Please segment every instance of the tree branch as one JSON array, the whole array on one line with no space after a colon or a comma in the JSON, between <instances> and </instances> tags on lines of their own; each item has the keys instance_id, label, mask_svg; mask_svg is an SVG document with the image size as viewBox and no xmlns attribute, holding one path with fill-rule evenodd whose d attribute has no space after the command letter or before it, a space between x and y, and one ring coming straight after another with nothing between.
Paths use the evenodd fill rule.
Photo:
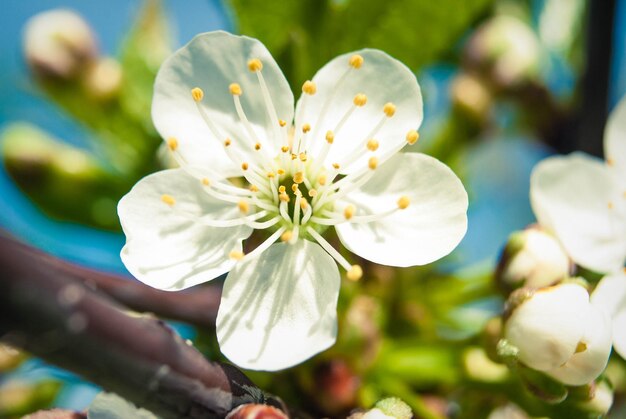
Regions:
<instances>
[{"instance_id":1,"label":"tree branch","mask_svg":"<svg viewBox=\"0 0 626 419\"><path fill-rule=\"evenodd\" d=\"M77 373L89 380L164 418L222 418L234 407L244 403L267 403L285 409L280 400L265 396L246 376L233 366L208 361L194 348L186 343L164 323L152 317L138 317L127 314L121 306L85 286L56 261L10 239L0 236L0 264L2 271L0 278L0 337L10 344L21 347L50 362ZM86 273L82 278L88 280L92 277Z\"/></svg>"}]
</instances>

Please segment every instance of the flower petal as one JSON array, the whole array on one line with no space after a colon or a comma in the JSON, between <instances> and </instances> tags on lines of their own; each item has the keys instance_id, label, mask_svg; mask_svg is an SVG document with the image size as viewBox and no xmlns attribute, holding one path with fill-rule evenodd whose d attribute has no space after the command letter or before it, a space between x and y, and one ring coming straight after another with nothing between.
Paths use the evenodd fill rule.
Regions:
<instances>
[{"instance_id":1,"label":"flower petal","mask_svg":"<svg viewBox=\"0 0 626 419\"><path fill-rule=\"evenodd\" d=\"M564 157L553 157L545 159L534 168L531 177L530 197L533 210L540 224L553 231L573 260L584 267L601 272L610 272L622 267L626 256L626 212L622 211L622 202L615 201L616 186L607 166L600 160L578 152Z\"/></svg>"},{"instance_id":2,"label":"flower petal","mask_svg":"<svg viewBox=\"0 0 626 419\"><path fill-rule=\"evenodd\" d=\"M379 145L375 155L379 157L379 163L392 152L402 147L406 142L406 135L411 130L417 130L423 120L422 99L420 88L414 75L405 65L381 51L368 49L338 56L320 69L313 79L318 91L313 96L303 95L298 102L296 112L296 133L300 132L299 127L308 122L312 128L311 138L307 139L309 153L313 156L319 155L325 142L324 138L328 130L336 131L337 125L349 109L356 107L353 102L356 95L362 93L367 96L367 102L364 106L356 108L341 129L335 133L335 139L325 160L328 165L335 162L340 163L357 151L366 151L366 144L373 129L380 121L385 120L384 124L372 137L378 141ZM366 167L372 153L365 153L352 164L343 168L341 173L350 173ZM352 68L349 64L350 57L356 54L362 55L364 61L361 68ZM386 118L383 109L384 105L391 101L397 108L392 118ZM338 82L347 71L345 78L339 84Z\"/></svg>"},{"instance_id":3,"label":"flower petal","mask_svg":"<svg viewBox=\"0 0 626 419\"><path fill-rule=\"evenodd\" d=\"M582 337L580 344L584 345L582 349L571 356L566 363L554 369L546 372L547 374L566 384L575 386L589 384L594 380L603 372L606 367L611 350L612 344L612 331L610 318L606 312L592 305L590 305L585 316L581 319L585 327L585 332Z\"/></svg>"},{"instance_id":4,"label":"flower petal","mask_svg":"<svg viewBox=\"0 0 626 419\"><path fill-rule=\"evenodd\" d=\"M607 161L611 167L615 177L621 185L622 193L626 193L626 96L620 100L610 115L605 128L604 141L605 156Z\"/></svg>"},{"instance_id":5,"label":"flower petal","mask_svg":"<svg viewBox=\"0 0 626 419\"><path fill-rule=\"evenodd\" d=\"M412 153L400 153L378 168L372 178L359 189L349 194L349 199L357 206L357 214L361 211L367 213L380 213L395 207L399 198L406 195L411 203L406 209L397 211L376 221L368 223L345 223L335 226L343 244L354 253L366 259L380 264L403 267L430 263L450 253L458 244L466 232L468 198L462 183L449 167L435 159L424 154Z\"/></svg>"},{"instance_id":6,"label":"flower petal","mask_svg":"<svg viewBox=\"0 0 626 419\"><path fill-rule=\"evenodd\" d=\"M591 301L594 306L604 310L611 315L613 322L613 343L616 351L624 358L626 358L626 273L622 271L609 275L605 276L597 285L591 296Z\"/></svg>"},{"instance_id":7,"label":"flower petal","mask_svg":"<svg viewBox=\"0 0 626 419\"><path fill-rule=\"evenodd\" d=\"M303 239L292 245L284 243L275 244L255 258L242 260L229 274L226 280L217 319L217 335L221 350L231 361L244 368L270 371L284 369L299 363L332 345L336 338L336 307L340 283L338 269L333 259L317 244Z\"/></svg>"},{"instance_id":8,"label":"flower petal","mask_svg":"<svg viewBox=\"0 0 626 419\"><path fill-rule=\"evenodd\" d=\"M140 180L127 195L123 197L118 206L118 213L127 241L121 253L121 257L128 270L139 280L153 287L170 291L181 290L210 280L230 270L234 263L228 256L231 251L242 251L241 241L251 234L252 230L248 225L224 228L208 227L199 223L197 217L209 215L214 219L227 219L239 216L235 205L217 200L207 195L202 189L199 181L190 176L181 169L174 169L155 173ZM168 194L176 200L172 207L162 201L163 194Z\"/></svg>"},{"instance_id":9,"label":"flower petal","mask_svg":"<svg viewBox=\"0 0 626 419\"><path fill-rule=\"evenodd\" d=\"M265 80L278 117L287 121L292 121L294 98L287 81L267 49L257 40L243 36L235 36L225 32L218 31L198 35L164 62L156 78L152 114L156 128L164 138L175 137L179 143L179 151L191 165L214 167L216 171L234 172L241 162L234 164L227 156L223 149L223 143L226 138L232 139L232 147L238 147L238 153L248 156L254 152L255 140L252 139L238 116L229 87L230 83L238 83L244 92L239 98L256 135L264 145L274 149L280 146L279 139L273 133L278 127L278 121L270 121L257 74L248 70L248 60L255 58L260 59L263 65L262 74ZM216 138L203 119L192 96L191 90L196 87L202 88L205 96L199 103L223 138Z\"/></svg>"}]
</instances>

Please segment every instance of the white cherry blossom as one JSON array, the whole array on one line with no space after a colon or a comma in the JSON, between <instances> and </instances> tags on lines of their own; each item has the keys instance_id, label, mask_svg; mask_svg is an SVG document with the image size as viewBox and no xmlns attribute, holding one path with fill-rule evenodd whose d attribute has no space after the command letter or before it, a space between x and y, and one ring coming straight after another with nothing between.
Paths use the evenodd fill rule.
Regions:
<instances>
[{"instance_id":1,"label":"white cherry blossom","mask_svg":"<svg viewBox=\"0 0 626 419\"><path fill-rule=\"evenodd\" d=\"M415 143L422 118L422 98L416 78L406 66L381 51L367 49L336 57L302 86L302 94L294 110L294 98L287 81L266 48L258 40L221 32L213 32L199 35L164 62L157 76L153 102L153 121L181 168L162 171L143 178L119 203L118 211L127 240L121 256L129 271L141 281L156 288L175 291L206 282L227 272L217 323L217 334L222 352L233 362L248 369L276 370L295 365L332 345L337 335L336 307L340 283L338 264L347 271L347 279L357 280L362 274L361 266L352 264L321 235L334 226L343 245L358 255L377 263L400 267L427 264L444 256L454 249L466 232L467 195L458 177L437 159L418 153L398 153L406 143ZM264 239L246 254L242 243L256 228Z\"/></svg>"}]
</instances>

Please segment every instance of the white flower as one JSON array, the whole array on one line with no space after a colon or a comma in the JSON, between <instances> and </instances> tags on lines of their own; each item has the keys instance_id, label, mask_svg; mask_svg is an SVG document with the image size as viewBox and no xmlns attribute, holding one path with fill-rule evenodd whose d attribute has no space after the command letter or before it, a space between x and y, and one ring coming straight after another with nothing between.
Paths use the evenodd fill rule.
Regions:
<instances>
[{"instance_id":1,"label":"white flower","mask_svg":"<svg viewBox=\"0 0 626 419\"><path fill-rule=\"evenodd\" d=\"M563 283L558 285L538 290L513 309L505 324L504 338L518 349L518 359L530 368L543 372L567 385L582 385L590 383L601 374L606 366L611 348L611 329L609 316L604 311L590 304L588 291L582 286L574 283Z\"/></svg>"},{"instance_id":2,"label":"white flower","mask_svg":"<svg viewBox=\"0 0 626 419\"><path fill-rule=\"evenodd\" d=\"M458 244L466 230L467 195L460 181L446 165L421 153L398 153L406 143L416 142L422 117L422 99L416 79L407 67L382 52L368 49L340 56L323 67L312 80L304 83L294 116L294 99L288 83L266 48L259 41L222 32L200 34L163 63L156 80L153 104L153 120L181 167L146 176L120 202L118 210L127 241L121 256L129 271L144 283L165 290L180 290L212 279L228 271L217 320L217 336L223 353L232 361L245 368L275 370L295 365L334 344L336 333L336 306L340 283L336 261L352 280L361 277L361 267L351 264L321 236L322 231L334 225L342 243L359 256L380 264L403 266L427 264L446 255ZM268 230L267 239L244 256L242 243L255 229Z\"/></svg>"},{"instance_id":3,"label":"white flower","mask_svg":"<svg viewBox=\"0 0 626 419\"><path fill-rule=\"evenodd\" d=\"M596 158L580 153L574 153L568 156L548 158L537 165L532 173L530 194L532 206L539 223L544 227L552 230L573 260L580 265L593 270L605 273L613 272L621 269L626 259L626 98L623 98L612 113L607 123L604 140L606 163Z\"/></svg>"},{"instance_id":4,"label":"white flower","mask_svg":"<svg viewBox=\"0 0 626 419\"><path fill-rule=\"evenodd\" d=\"M596 306L607 311L611 316L613 320L613 345L616 351L624 358L626 358L626 272L622 271L605 276L599 283L591 296L591 302Z\"/></svg>"}]
</instances>

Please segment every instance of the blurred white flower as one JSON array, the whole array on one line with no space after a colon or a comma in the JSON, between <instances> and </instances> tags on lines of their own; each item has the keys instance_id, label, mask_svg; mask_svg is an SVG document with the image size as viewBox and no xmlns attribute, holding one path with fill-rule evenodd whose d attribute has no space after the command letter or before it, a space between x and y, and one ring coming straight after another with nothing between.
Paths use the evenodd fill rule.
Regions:
<instances>
[{"instance_id":1,"label":"blurred white flower","mask_svg":"<svg viewBox=\"0 0 626 419\"><path fill-rule=\"evenodd\" d=\"M531 178L530 196L533 209L540 224L554 233L573 260L578 264L586 268L604 273L614 272L622 269L626 258L626 96L620 102L610 116L605 130L604 145L606 162L582 153L574 153L568 156L552 157L545 159L534 168Z\"/></svg>"},{"instance_id":2,"label":"blurred white flower","mask_svg":"<svg viewBox=\"0 0 626 419\"><path fill-rule=\"evenodd\" d=\"M560 244L552 235L547 233L538 226L532 226L524 230L516 232L511 235L503 252L496 274L498 281L508 289L522 286L536 288L546 287L569 276L570 270L570 262L569 258Z\"/></svg>"},{"instance_id":3,"label":"blurred white flower","mask_svg":"<svg viewBox=\"0 0 626 419\"><path fill-rule=\"evenodd\" d=\"M297 364L332 345L336 336L336 306L340 282L336 262L346 270L349 280L361 277L361 267L349 263L320 233L334 225L342 243L359 256L381 264L396 266L424 265L445 256L459 243L466 230L467 193L454 173L438 160L419 153L398 153L406 143L415 143L422 118L422 99L415 76L404 65L382 52L369 49L339 56L321 69L311 81L305 82L294 113L294 99L288 83L266 48L256 40L220 32L199 35L164 62L157 77L152 111L154 122L181 168L159 172L142 179L119 203L118 211L127 240L121 256L129 271L146 284L165 290L178 290L202 283L228 272L217 320L217 335L223 353L239 366L255 369L276 370ZM245 256L241 244L255 229L269 230L266 240Z\"/></svg>"},{"instance_id":4,"label":"blurred white flower","mask_svg":"<svg viewBox=\"0 0 626 419\"><path fill-rule=\"evenodd\" d=\"M25 56L28 63L36 73L45 76L49 75L66 79L75 76L78 71L97 56L98 51L95 36L87 22L78 14L70 10L54 9L36 15L29 19L25 26L23 39Z\"/></svg>"},{"instance_id":5,"label":"blurred white flower","mask_svg":"<svg viewBox=\"0 0 626 419\"><path fill-rule=\"evenodd\" d=\"M581 285L574 283L562 283L558 285L537 290L513 308L505 324L504 335L505 339L518 350L517 354L519 361L531 368L542 372L567 385L582 385L590 383L602 373L606 366L611 349L611 328L610 319L606 312L591 304L587 290Z\"/></svg>"},{"instance_id":6,"label":"blurred white flower","mask_svg":"<svg viewBox=\"0 0 626 419\"><path fill-rule=\"evenodd\" d=\"M611 316L613 320L613 345L616 351L624 358L626 358L626 274L623 270L606 276L599 282L591 297L591 301L594 305L607 311Z\"/></svg>"}]
</instances>

